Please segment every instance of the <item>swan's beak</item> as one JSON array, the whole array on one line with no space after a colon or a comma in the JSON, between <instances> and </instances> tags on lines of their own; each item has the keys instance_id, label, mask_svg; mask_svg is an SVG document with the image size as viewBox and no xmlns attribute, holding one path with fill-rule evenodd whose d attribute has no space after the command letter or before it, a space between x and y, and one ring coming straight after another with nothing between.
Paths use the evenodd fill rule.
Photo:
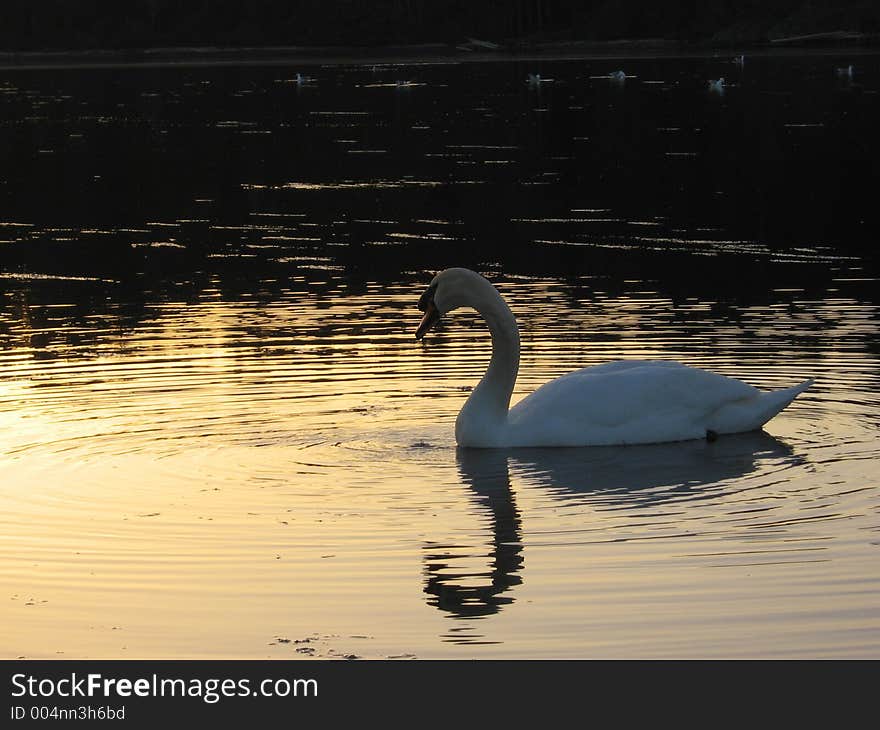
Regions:
<instances>
[{"instance_id":1,"label":"swan's beak","mask_svg":"<svg viewBox=\"0 0 880 730\"><path fill-rule=\"evenodd\" d=\"M433 297L436 287L432 286L423 294L419 301L418 308L425 313L415 333L416 340L421 340L424 336L440 318L440 313L435 304Z\"/></svg>"},{"instance_id":2,"label":"swan's beak","mask_svg":"<svg viewBox=\"0 0 880 730\"><path fill-rule=\"evenodd\" d=\"M421 340L423 336L427 333L440 318L440 314L432 300L428 305L424 315L415 333L416 340Z\"/></svg>"}]
</instances>

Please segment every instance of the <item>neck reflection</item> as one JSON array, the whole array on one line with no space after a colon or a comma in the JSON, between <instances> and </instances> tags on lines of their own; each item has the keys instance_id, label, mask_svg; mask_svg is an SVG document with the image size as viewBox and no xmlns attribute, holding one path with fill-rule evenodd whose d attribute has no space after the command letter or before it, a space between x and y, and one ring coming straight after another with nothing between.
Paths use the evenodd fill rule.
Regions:
<instances>
[{"instance_id":1,"label":"neck reflection","mask_svg":"<svg viewBox=\"0 0 880 730\"><path fill-rule=\"evenodd\" d=\"M458 449L457 456L459 471L463 480L473 491L474 499L482 512L488 515L491 534L487 567L474 569L458 567L464 560L454 554L455 546L428 545L424 556L426 580L425 591L430 597L427 602L462 619L492 615L514 600L508 590L522 581L518 574L522 567L521 522L510 483L506 451L492 449Z\"/></svg>"}]
</instances>

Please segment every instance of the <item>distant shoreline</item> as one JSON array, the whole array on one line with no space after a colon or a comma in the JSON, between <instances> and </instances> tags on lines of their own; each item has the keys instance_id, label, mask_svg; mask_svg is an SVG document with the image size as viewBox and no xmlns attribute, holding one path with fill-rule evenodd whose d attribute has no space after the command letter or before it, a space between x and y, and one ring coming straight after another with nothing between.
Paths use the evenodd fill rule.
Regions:
<instances>
[{"instance_id":1,"label":"distant shoreline","mask_svg":"<svg viewBox=\"0 0 880 730\"><path fill-rule=\"evenodd\" d=\"M179 47L114 50L0 52L0 70L50 70L102 68L162 68L166 67L324 65L444 63L532 60L594 60L662 57L701 58L724 57L744 53L751 56L831 55L872 55L880 53L878 37L832 33L777 39L763 45L745 44L741 45L693 46L660 39L645 39L598 42L588 41L550 42L490 49L480 45L423 44L404 46L362 47L321 46L225 47ZM838 42L824 45L823 40Z\"/></svg>"}]
</instances>

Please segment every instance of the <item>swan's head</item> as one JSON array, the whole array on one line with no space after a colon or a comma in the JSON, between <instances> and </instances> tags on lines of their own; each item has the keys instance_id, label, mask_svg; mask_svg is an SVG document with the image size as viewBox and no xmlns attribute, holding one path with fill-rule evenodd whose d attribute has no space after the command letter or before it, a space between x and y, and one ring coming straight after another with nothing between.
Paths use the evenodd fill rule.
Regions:
<instances>
[{"instance_id":1,"label":"swan's head","mask_svg":"<svg viewBox=\"0 0 880 730\"><path fill-rule=\"evenodd\" d=\"M490 293L497 297L494 287L485 278L473 271L462 268L449 268L437 274L419 300L418 308L425 313L415 333L416 339L421 339L440 319L444 315L455 309L466 306L478 309L482 298Z\"/></svg>"}]
</instances>

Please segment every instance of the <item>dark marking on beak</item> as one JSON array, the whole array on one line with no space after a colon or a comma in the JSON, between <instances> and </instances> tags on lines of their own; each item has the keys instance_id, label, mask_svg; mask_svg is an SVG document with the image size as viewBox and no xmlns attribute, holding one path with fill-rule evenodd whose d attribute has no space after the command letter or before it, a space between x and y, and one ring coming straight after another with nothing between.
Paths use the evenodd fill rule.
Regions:
<instances>
[{"instance_id":1,"label":"dark marking on beak","mask_svg":"<svg viewBox=\"0 0 880 730\"><path fill-rule=\"evenodd\" d=\"M421 340L426 333L434 326L441 316L434 303L434 294L436 290L436 283L427 289L420 298L418 305L419 309L425 313L415 333L416 340Z\"/></svg>"}]
</instances>

